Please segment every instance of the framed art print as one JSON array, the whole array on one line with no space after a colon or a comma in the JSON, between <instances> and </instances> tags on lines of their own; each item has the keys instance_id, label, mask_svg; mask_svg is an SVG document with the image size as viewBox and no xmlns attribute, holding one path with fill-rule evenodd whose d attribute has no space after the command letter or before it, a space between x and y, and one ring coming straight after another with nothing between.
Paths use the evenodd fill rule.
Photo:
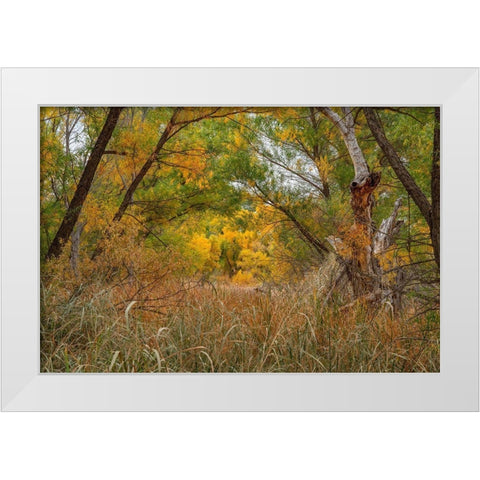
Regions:
<instances>
[{"instance_id":1,"label":"framed art print","mask_svg":"<svg viewBox=\"0 0 480 480\"><path fill-rule=\"evenodd\" d=\"M2 410L322 411L403 411L478 410L478 69L75 69L3 69L2 74Z\"/></svg>"}]
</instances>

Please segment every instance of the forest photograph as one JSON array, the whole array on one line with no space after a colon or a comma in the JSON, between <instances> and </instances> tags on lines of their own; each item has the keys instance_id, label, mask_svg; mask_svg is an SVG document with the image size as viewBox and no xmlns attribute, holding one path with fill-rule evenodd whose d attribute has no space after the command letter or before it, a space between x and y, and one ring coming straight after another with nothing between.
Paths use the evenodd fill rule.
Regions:
<instances>
[{"instance_id":1,"label":"forest photograph","mask_svg":"<svg viewBox=\"0 0 480 480\"><path fill-rule=\"evenodd\" d=\"M440 107L366 106L236 106L42 106L39 111L40 159L40 370L46 373L398 373L440 372Z\"/></svg>"}]
</instances>

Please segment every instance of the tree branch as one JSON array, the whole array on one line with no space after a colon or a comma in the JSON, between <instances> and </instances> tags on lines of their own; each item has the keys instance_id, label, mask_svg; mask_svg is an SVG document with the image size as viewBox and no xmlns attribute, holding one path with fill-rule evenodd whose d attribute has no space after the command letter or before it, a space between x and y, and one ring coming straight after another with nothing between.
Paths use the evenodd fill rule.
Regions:
<instances>
[{"instance_id":1,"label":"tree branch","mask_svg":"<svg viewBox=\"0 0 480 480\"><path fill-rule=\"evenodd\" d=\"M319 109L339 130L343 138L353 163L355 171L355 177L353 183L361 185L370 174L370 170L361 150L355 134L354 121L351 107L342 107L343 117L330 108L326 107L319 107Z\"/></svg>"}]
</instances>

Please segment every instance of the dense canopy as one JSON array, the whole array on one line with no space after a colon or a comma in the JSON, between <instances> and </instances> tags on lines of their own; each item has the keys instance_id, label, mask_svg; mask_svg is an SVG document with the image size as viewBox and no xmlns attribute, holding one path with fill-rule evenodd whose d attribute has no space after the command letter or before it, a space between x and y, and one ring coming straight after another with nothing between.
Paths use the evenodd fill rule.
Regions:
<instances>
[{"instance_id":1,"label":"dense canopy","mask_svg":"<svg viewBox=\"0 0 480 480\"><path fill-rule=\"evenodd\" d=\"M440 168L440 114L436 107L85 107L42 107L40 113L42 306L42 371L438 371L439 366Z\"/></svg>"}]
</instances>

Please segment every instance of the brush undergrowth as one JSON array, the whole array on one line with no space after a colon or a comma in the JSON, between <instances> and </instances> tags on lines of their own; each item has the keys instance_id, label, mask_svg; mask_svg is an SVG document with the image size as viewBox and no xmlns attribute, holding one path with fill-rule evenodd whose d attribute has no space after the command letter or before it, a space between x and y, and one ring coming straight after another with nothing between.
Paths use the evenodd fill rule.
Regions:
<instances>
[{"instance_id":1,"label":"brush undergrowth","mask_svg":"<svg viewBox=\"0 0 480 480\"><path fill-rule=\"evenodd\" d=\"M129 291L92 280L74 285L50 280L42 285L41 306L41 372L438 372L440 367L439 311L429 311L421 315L416 314L417 308L414 300L406 300L403 315L394 315L390 304L368 306L359 302L347 307L341 307L341 299L330 298L326 303L323 290L312 277L291 285L273 288L240 287L226 282L208 285L163 284L149 289L148 298L141 298L136 302L128 301Z\"/></svg>"}]
</instances>

